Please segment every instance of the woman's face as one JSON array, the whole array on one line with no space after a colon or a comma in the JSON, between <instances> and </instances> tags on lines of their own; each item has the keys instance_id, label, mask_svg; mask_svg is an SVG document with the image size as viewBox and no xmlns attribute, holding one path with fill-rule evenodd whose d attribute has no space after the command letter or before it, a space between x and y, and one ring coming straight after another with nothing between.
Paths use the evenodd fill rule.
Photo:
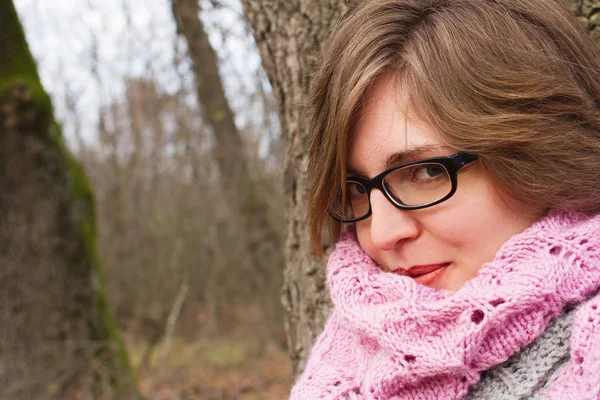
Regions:
<instances>
[{"instance_id":1,"label":"woman's face","mask_svg":"<svg viewBox=\"0 0 600 400\"><path fill-rule=\"evenodd\" d=\"M372 189L370 196L372 216L355 224L359 242L364 251L385 271L404 274L407 270L416 281L434 288L455 291L475 275L484 262L491 261L502 244L512 236L522 231L543 215L543 211L535 211L507 196L501 196L502 192L486 174L478 160L459 170L457 191L451 198L440 204L420 210L400 210L390 203L378 189ZM389 168L386 161L395 155L410 151L409 157L404 159L403 163L431 157L452 155L456 150L443 145L440 134L431 126L416 118L398 92L393 76L384 76L377 81L371 90L349 148L348 161L348 176L358 175L370 178Z\"/></svg>"}]
</instances>

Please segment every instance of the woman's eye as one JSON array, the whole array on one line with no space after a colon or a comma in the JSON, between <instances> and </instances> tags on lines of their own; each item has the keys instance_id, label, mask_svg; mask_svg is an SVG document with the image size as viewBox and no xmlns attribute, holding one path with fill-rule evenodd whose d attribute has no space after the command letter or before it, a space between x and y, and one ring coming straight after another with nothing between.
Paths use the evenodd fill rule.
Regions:
<instances>
[{"instance_id":1,"label":"woman's eye","mask_svg":"<svg viewBox=\"0 0 600 400\"><path fill-rule=\"evenodd\" d=\"M366 189L361 185L353 182L348 182L347 185L347 192L349 197L358 197L363 195L366 193Z\"/></svg>"},{"instance_id":2,"label":"woman's eye","mask_svg":"<svg viewBox=\"0 0 600 400\"><path fill-rule=\"evenodd\" d=\"M425 165L417 166L414 170L413 168L412 179L414 181L427 181L439 177L445 173L445 170L442 165L432 164L430 165Z\"/></svg>"}]
</instances>

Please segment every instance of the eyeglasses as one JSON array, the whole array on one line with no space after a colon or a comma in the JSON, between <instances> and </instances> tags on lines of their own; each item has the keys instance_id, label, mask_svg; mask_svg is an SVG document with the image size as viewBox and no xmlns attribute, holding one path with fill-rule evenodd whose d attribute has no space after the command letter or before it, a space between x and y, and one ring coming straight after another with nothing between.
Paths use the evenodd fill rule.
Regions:
<instances>
[{"instance_id":1,"label":"eyeglasses","mask_svg":"<svg viewBox=\"0 0 600 400\"><path fill-rule=\"evenodd\" d=\"M476 155L463 152L459 152L449 156L430 158L393 167L370 179L355 177L347 179L344 191L340 191L339 196L329 209L329 213L333 219L346 223L355 222L368 218L372 212L370 201L370 193L373 188L379 189L390 202L399 209L408 210L413 210L425 208L438 204L448 199L456 192L457 184L457 172L466 165L478 159Z\"/></svg>"}]
</instances>

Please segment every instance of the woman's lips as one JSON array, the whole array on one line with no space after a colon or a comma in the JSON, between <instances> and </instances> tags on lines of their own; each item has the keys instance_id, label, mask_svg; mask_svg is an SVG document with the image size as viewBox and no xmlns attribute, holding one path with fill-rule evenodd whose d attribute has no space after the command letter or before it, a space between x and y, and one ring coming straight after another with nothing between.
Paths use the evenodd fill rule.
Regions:
<instances>
[{"instance_id":1,"label":"woman's lips","mask_svg":"<svg viewBox=\"0 0 600 400\"><path fill-rule=\"evenodd\" d=\"M400 268L394 271L394 273L401 275L407 276L412 278L419 283L426 285L429 285L440 278L443 274L446 268L451 263L447 262L445 263L426 265L413 266L407 270Z\"/></svg>"}]
</instances>

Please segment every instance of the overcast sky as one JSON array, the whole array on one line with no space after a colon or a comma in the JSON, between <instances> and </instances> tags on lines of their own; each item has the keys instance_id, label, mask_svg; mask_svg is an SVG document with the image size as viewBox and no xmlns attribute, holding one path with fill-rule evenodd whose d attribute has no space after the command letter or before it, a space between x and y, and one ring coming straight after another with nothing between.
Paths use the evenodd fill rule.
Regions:
<instances>
[{"instance_id":1,"label":"overcast sky","mask_svg":"<svg viewBox=\"0 0 600 400\"><path fill-rule=\"evenodd\" d=\"M52 95L58 119L64 122L66 139L72 140L73 116L68 113L65 101L67 93L75 100L76 114L82 121L81 133L87 141L93 142L99 107L120 96L123 92L123 77L153 77L168 91L176 91L180 81L173 61L177 54L181 57L185 49L175 36L175 27L172 17L169 0L13 0L22 20L31 50L38 63L38 67L44 86ZM260 59L249 34L239 18L242 12L238 0L220 0L226 7L222 9L213 9L208 1L204 6L203 18L213 46L217 50L222 61L221 69L229 99L238 115L237 123L243 126L252 114L240 93L254 92L256 84L267 85L264 81L259 83L255 77L260 64ZM189 70L189 61L185 60L179 67L185 72ZM187 84L192 85L191 75L188 79Z\"/></svg>"}]
</instances>

